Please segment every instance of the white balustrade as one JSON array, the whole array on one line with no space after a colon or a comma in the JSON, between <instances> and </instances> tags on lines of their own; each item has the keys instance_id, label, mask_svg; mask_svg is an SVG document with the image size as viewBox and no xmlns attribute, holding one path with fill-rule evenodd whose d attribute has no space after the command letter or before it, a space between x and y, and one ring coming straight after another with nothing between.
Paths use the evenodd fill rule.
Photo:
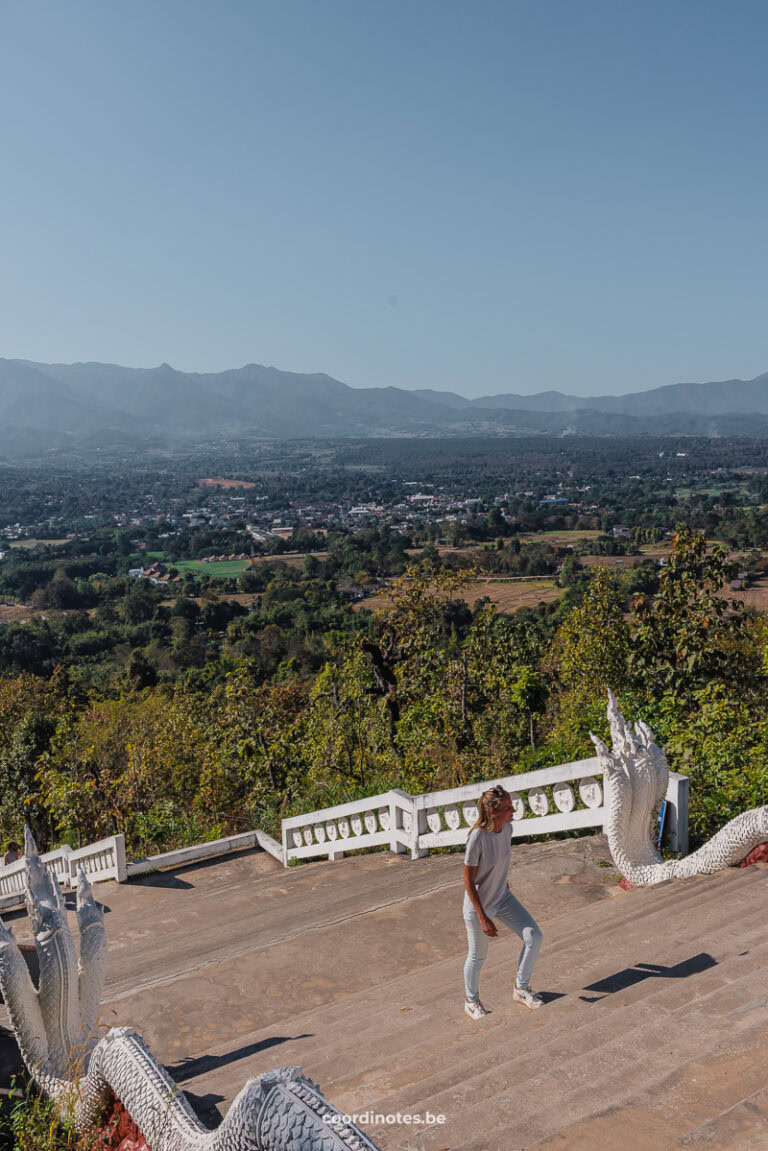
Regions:
<instances>
[{"instance_id":1,"label":"white balustrade","mask_svg":"<svg viewBox=\"0 0 768 1151\"><path fill-rule=\"evenodd\" d=\"M78 869L81 867L90 883L111 879L123 883L127 877L127 870L124 835L120 834L71 852L68 857L69 879L71 887L77 887Z\"/></svg>"},{"instance_id":2,"label":"white balustrade","mask_svg":"<svg viewBox=\"0 0 768 1151\"><path fill-rule=\"evenodd\" d=\"M573 810L575 806L575 799L573 791L570 785L564 782L553 785L553 797L555 805L560 812L567 813Z\"/></svg>"},{"instance_id":3,"label":"white balustrade","mask_svg":"<svg viewBox=\"0 0 768 1151\"><path fill-rule=\"evenodd\" d=\"M341 858L346 851L387 846L391 850L401 852L409 850L411 841L412 797L396 789L383 794L283 820L283 844L286 862L291 860L323 857L333 859ZM304 838L297 843L296 829L301 829Z\"/></svg>"},{"instance_id":4,"label":"white balustrade","mask_svg":"<svg viewBox=\"0 0 768 1151\"><path fill-rule=\"evenodd\" d=\"M543 787L533 787L528 792L528 803L531 810L536 816L544 816L548 813L549 807L549 802L547 794Z\"/></svg>"},{"instance_id":5,"label":"white balustrade","mask_svg":"<svg viewBox=\"0 0 768 1151\"><path fill-rule=\"evenodd\" d=\"M603 828L604 813L600 766L596 757L526 773L413 797L397 788L379 795L282 820L282 846L259 830L179 850L126 864L124 836L118 835L73 851L67 844L40 857L43 863L58 882L76 886L78 866L84 869L89 881L118 880L163 867L176 866L243 847L260 846L286 865L293 859L325 858L338 859L347 851L386 847L393 852L410 852L415 859L435 848L464 844L478 816L478 801L482 793L498 783L509 791L513 805L513 838L544 835L581 828ZM670 849L686 855L688 848L688 777L670 772L664 841ZM0 909L23 903L25 860L0 867Z\"/></svg>"},{"instance_id":6,"label":"white balustrade","mask_svg":"<svg viewBox=\"0 0 768 1151\"><path fill-rule=\"evenodd\" d=\"M458 830L461 826L461 816L458 807L452 805L445 808L444 813L444 817L447 827L451 830Z\"/></svg>"},{"instance_id":7,"label":"white balustrade","mask_svg":"<svg viewBox=\"0 0 768 1151\"><path fill-rule=\"evenodd\" d=\"M579 787L579 794L586 807L592 809L596 809L602 807L603 797L601 787L597 779L592 776L586 776L581 781Z\"/></svg>"},{"instance_id":8,"label":"white balustrade","mask_svg":"<svg viewBox=\"0 0 768 1151\"><path fill-rule=\"evenodd\" d=\"M513 808L513 820L522 820L525 816L525 803L523 797L517 792L511 792L510 797Z\"/></svg>"},{"instance_id":9,"label":"white balustrade","mask_svg":"<svg viewBox=\"0 0 768 1151\"><path fill-rule=\"evenodd\" d=\"M427 811L427 824L430 830L434 834L438 834L442 829L441 819L439 811L432 809Z\"/></svg>"},{"instance_id":10,"label":"white balustrade","mask_svg":"<svg viewBox=\"0 0 768 1151\"><path fill-rule=\"evenodd\" d=\"M463 844L478 816L478 802L482 793L498 783L510 792L514 813L512 832L515 839L585 828L603 829L604 812L600 765L597 758L592 758L415 797L395 788L389 792L283 820L283 847L286 859L340 858L344 852L385 847L398 852L409 850L414 859L436 848ZM667 842L678 850L687 849L687 779L671 772L668 796L672 817L667 826ZM303 829L303 839L295 833Z\"/></svg>"},{"instance_id":11,"label":"white balustrade","mask_svg":"<svg viewBox=\"0 0 768 1151\"><path fill-rule=\"evenodd\" d=\"M23 901L25 869L25 862L23 858L12 864L4 866L0 881L0 906L11 906L15 902Z\"/></svg>"},{"instance_id":12,"label":"white balustrade","mask_svg":"<svg viewBox=\"0 0 768 1151\"><path fill-rule=\"evenodd\" d=\"M91 883L107 880L125 881L127 877L248 847L261 846L286 866L293 859L325 858L338 859L347 851L386 847L393 852L410 852L413 859L428 854L431 849L463 844L478 816L478 797L497 783L509 790L514 809L513 838L544 835L581 828L603 828L604 813L600 766L597 757L415 797L397 788L379 795L282 820L282 845L259 829L126 864L124 836L118 835L73 851L67 844L41 856L41 860L56 881L76 887L78 867L82 867ZM666 798L665 844L673 851L686 855L688 850L688 778L671 772ZM0 867L0 910L24 902L25 860Z\"/></svg>"}]
</instances>

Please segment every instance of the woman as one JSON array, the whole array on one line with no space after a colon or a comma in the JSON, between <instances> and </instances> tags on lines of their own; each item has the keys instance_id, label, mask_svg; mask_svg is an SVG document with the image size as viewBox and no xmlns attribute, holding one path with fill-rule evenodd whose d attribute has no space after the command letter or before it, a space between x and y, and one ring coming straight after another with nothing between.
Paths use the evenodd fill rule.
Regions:
<instances>
[{"instance_id":1,"label":"woman","mask_svg":"<svg viewBox=\"0 0 768 1151\"><path fill-rule=\"evenodd\" d=\"M19 850L19 845L14 841L10 841L4 854L3 859L3 865L6 866L17 861L20 857Z\"/></svg>"},{"instance_id":2,"label":"woman","mask_svg":"<svg viewBox=\"0 0 768 1151\"><path fill-rule=\"evenodd\" d=\"M513 805L509 794L502 786L495 786L481 795L478 807L478 818L472 828L466 845L464 874L465 892L463 912L467 932L469 948L464 970L466 998L464 1011L475 1021L489 1014L479 999L479 975L488 952L488 940L499 935L493 919L499 919L524 940L512 999L530 1009L538 1009L543 999L529 988L530 976L541 946L542 934L534 919L510 892L507 881L511 855Z\"/></svg>"}]
</instances>

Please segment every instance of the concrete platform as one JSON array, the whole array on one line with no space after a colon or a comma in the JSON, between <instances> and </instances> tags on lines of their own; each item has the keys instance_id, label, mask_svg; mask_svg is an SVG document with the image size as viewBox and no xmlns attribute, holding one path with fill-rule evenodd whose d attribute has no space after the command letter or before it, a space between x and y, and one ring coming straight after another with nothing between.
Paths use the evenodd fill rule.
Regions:
<instances>
[{"instance_id":1,"label":"concrete platform","mask_svg":"<svg viewBox=\"0 0 768 1151\"><path fill-rule=\"evenodd\" d=\"M534 1014L512 1004L511 991L519 942L507 933L492 943L481 991L493 1014L479 1025L463 1015L461 969L466 948L461 912L461 854L441 855L417 861L382 853L285 870L258 850L96 889L106 908L111 957L102 1023L135 1025L212 1124L251 1074L297 1062L341 1109L369 1115L366 1127L387 1151L510 1151L529 1147L650 1151L689 1147L748 1149L768 1146L768 1090L761 1055L768 1013L768 931L764 913L768 876L762 866L643 891L623 892L617 887L604 839L596 837L539 845L515 845L510 885L544 927L544 945L534 981L548 1003ZM375 1117L398 1114L445 1116L445 1123L395 1124ZM27 920L19 913L13 927L22 939Z\"/></svg>"}]
</instances>

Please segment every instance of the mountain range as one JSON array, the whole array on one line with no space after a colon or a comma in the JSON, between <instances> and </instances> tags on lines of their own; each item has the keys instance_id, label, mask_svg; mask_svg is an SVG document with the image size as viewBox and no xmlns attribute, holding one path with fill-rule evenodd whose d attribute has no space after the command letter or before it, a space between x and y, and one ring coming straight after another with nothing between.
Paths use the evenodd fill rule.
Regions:
<instances>
[{"instance_id":1,"label":"mountain range","mask_svg":"<svg viewBox=\"0 0 768 1151\"><path fill-rule=\"evenodd\" d=\"M254 364L218 373L181 373L165 363L156 368L140 369L100 363L48 364L0 358L0 448L6 455L95 446L124 447L150 445L170 447L205 440L392 436L556 434L573 433L606 435L671 434L768 436L768 372L748 381L736 379L707 383L680 383L625 395L580 397L553 390L532 395L499 394L470 399L449 391L351 387L325 374L300 374Z\"/></svg>"}]
</instances>

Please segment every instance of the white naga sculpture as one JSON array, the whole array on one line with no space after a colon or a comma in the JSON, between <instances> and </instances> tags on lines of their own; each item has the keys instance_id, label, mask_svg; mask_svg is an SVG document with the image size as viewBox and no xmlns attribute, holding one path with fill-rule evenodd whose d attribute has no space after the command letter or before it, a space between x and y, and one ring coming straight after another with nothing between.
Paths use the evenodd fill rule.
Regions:
<instances>
[{"instance_id":1,"label":"white naga sculpture","mask_svg":"<svg viewBox=\"0 0 768 1151\"><path fill-rule=\"evenodd\" d=\"M732 820L697 851L681 860L664 861L656 847L653 832L656 825L656 814L667 792L669 769L663 750L656 745L652 730L643 722L636 724L634 730L623 719L613 694L608 691L608 713L612 743L611 751L599 737L591 736L603 771L604 787L605 829L614 863L626 880L634 886L654 885L670 878L684 878L711 873L739 863L754 848L768 841L768 806L751 809Z\"/></svg>"},{"instance_id":2,"label":"white naga sculpture","mask_svg":"<svg viewBox=\"0 0 768 1151\"><path fill-rule=\"evenodd\" d=\"M35 939L40 971L38 991L11 932L0 922L0 986L25 1065L39 1088L55 1100L61 1111L73 1114L80 1131L97 1125L111 1102L119 1099L153 1151L377 1151L375 1144L326 1101L319 1089L295 1067L280 1068L247 1082L216 1131L203 1127L180 1089L152 1055L141 1037L130 1027L113 1028L99 1039L98 1022L107 951L103 914L81 869L79 875L76 906L80 940L79 964L59 886L42 866L29 831L25 839L27 908Z\"/></svg>"}]
</instances>

